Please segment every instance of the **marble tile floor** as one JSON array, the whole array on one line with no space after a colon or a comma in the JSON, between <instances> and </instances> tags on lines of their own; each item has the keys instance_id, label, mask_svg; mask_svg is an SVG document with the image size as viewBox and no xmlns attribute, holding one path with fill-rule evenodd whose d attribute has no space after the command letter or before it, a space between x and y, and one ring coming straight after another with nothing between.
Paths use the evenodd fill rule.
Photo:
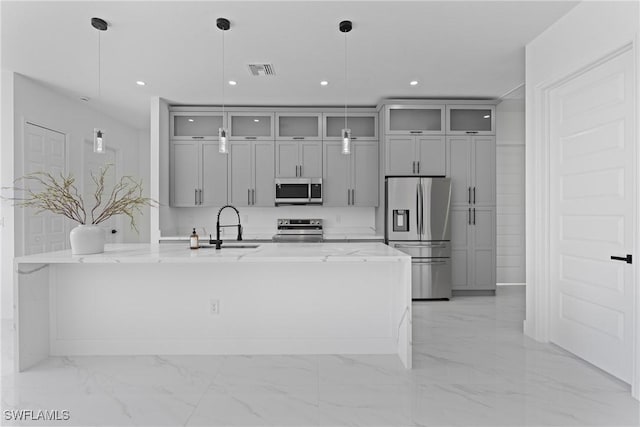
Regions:
<instances>
[{"instance_id":1,"label":"marble tile floor","mask_svg":"<svg viewBox=\"0 0 640 427\"><path fill-rule=\"evenodd\" d=\"M405 370L396 356L186 356L80 357L52 358L28 371L18 374L11 374L11 333L7 323L2 326L3 367L1 390L2 417L0 425L131 426L534 426L640 426L640 403L631 397L629 386L553 345L538 343L523 336L524 292L523 287L501 287L496 297L459 297L449 302L414 302L414 370ZM16 409L69 410L69 421L7 421L5 411Z\"/></svg>"}]
</instances>

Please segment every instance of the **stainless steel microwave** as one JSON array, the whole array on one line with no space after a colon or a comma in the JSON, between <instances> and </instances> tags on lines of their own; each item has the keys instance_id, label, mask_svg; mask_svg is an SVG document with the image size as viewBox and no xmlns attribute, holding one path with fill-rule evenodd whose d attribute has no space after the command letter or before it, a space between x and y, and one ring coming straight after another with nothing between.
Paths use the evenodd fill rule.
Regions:
<instances>
[{"instance_id":1,"label":"stainless steel microwave","mask_svg":"<svg viewBox=\"0 0 640 427\"><path fill-rule=\"evenodd\" d=\"M275 178L275 205L291 204L304 205L309 204L313 204L317 205L322 204L322 178Z\"/></svg>"}]
</instances>

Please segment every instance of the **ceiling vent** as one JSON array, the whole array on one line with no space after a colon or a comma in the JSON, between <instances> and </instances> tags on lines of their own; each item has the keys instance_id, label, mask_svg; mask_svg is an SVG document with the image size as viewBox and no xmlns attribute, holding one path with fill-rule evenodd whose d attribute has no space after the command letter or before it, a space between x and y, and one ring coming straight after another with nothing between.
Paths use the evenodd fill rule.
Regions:
<instances>
[{"instance_id":1,"label":"ceiling vent","mask_svg":"<svg viewBox=\"0 0 640 427\"><path fill-rule=\"evenodd\" d=\"M249 72L254 76L271 76L275 75L275 71L272 64L248 64Z\"/></svg>"}]
</instances>

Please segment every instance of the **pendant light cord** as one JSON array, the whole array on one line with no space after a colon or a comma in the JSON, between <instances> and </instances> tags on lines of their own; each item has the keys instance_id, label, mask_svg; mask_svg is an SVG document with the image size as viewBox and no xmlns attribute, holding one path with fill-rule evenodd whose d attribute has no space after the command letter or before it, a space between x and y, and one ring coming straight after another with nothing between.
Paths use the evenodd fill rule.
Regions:
<instances>
[{"instance_id":1,"label":"pendant light cord","mask_svg":"<svg viewBox=\"0 0 640 427\"><path fill-rule=\"evenodd\" d=\"M347 32L345 32L344 35L344 73L345 79L344 102L345 105L344 109L345 123L344 128L347 129L347 90L348 86L347 81Z\"/></svg>"},{"instance_id":2,"label":"pendant light cord","mask_svg":"<svg viewBox=\"0 0 640 427\"><path fill-rule=\"evenodd\" d=\"M98 31L98 97L102 96L101 95L101 42L100 44L101 39L100 35L101 31Z\"/></svg>"},{"instance_id":3,"label":"pendant light cord","mask_svg":"<svg viewBox=\"0 0 640 427\"><path fill-rule=\"evenodd\" d=\"M225 103L225 81L224 83L225 77L225 47L224 36L225 32L223 29L222 34L222 78L221 82L222 100L222 109L223 119L224 121Z\"/></svg>"}]
</instances>

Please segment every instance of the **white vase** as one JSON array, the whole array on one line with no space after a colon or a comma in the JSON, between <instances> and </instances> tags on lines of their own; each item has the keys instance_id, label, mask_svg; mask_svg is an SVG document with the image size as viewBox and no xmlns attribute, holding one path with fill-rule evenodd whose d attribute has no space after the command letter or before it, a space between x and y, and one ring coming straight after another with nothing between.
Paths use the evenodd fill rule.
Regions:
<instances>
[{"instance_id":1,"label":"white vase","mask_svg":"<svg viewBox=\"0 0 640 427\"><path fill-rule=\"evenodd\" d=\"M72 229L70 232L70 241L73 255L82 255L103 253L106 236L105 235L105 231L102 227L95 225L86 225L80 224Z\"/></svg>"}]
</instances>

